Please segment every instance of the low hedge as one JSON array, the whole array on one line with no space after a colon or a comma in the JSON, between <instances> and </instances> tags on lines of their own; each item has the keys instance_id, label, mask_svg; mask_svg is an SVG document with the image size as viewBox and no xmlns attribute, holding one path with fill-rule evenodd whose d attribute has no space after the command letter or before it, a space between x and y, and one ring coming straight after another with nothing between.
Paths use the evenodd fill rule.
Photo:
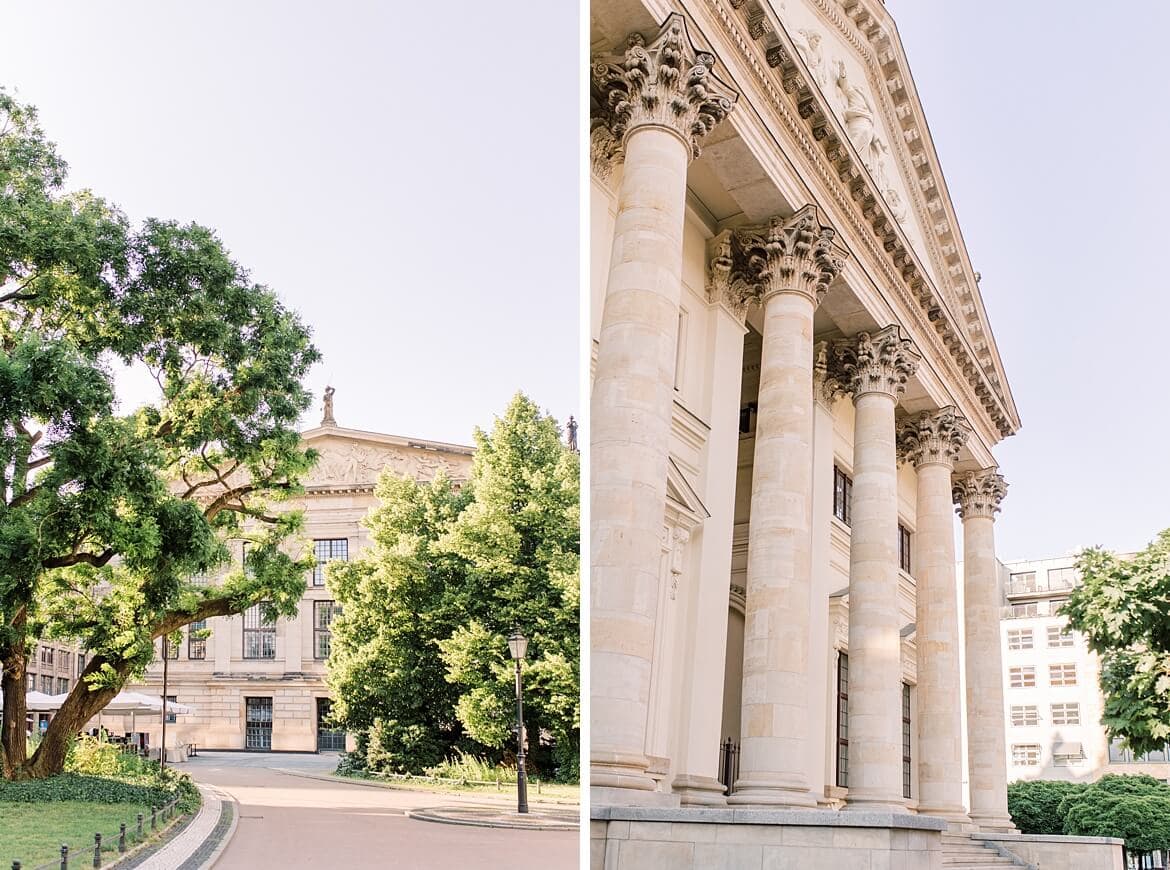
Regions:
<instances>
[{"instance_id":1,"label":"low hedge","mask_svg":"<svg viewBox=\"0 0 1170 870\"><path fill-rule=\"evenodd\" d=\"M151 806L161 806L171 801L178 793L178 789L119 780L112 778L65 773L53 778L13 781L0 780L0 802L17 802L26 803L72 801L88 801L102 803L130 803Z\"/></svg>"}]
</instances>

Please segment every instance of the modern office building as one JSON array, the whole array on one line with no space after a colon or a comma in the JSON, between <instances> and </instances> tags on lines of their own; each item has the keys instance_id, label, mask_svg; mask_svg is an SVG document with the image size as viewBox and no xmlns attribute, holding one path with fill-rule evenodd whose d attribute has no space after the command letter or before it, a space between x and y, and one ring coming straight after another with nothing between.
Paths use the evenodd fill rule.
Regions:
<instances>
[{"instance_id":1,"label":"modern office building","mask_svg":"<svg viewBox=\"0 0 1170 870\"><path fill-rule=\"evenodd\" d=\"M1104 701L1099 688L1099 658L1088 649L1084 636L1068 628L1066 619L1057 613L1079 580L1072 556L1040 560L1013 562L1005 564L1002 646L1009 779L1054 779L1090 782L1107 773L1148 774L1162 780L1170 780L1170 749L1135 756L1117 740L1110 740L1100 720Z\"/></svg>"}]
</instances>

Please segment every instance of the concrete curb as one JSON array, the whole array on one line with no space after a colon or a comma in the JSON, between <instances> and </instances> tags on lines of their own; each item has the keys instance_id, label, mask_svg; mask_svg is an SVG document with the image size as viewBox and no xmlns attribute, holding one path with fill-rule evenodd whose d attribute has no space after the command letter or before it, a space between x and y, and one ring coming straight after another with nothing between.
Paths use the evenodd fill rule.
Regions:
<instances>
[{"instance_id":1,"label":"concrete curb","mask_svg":"<svg viewBox=\"0 0 1170 870\"><path fill-rule=\"evenodd\" d=\"M506 814L495 812L496 807L428 807L404 811L407 817L418 820L438 823L478 827L505 828L528 830L576 831L580 829L580 824L531 814L525 819L519 818L519 814ZM492 815L479 818L467 813L467 810L490 810ZM509 815L518 817L513 819Z\"/></svg>"},{"instance_id":2,"label":"concrete curb","mask_svg":"<svg viewBox=\"0 0 1170 870\"><path fill-rule=\"evenodd\" d=\"M214 788L202 785L197 785L203 797L203 803L198 813L187 822L175 836L153 849L136 856L126 865L136 870L172 870L186 866L205 844L216 828L222 814L224 802L230 799Z\"/></svg>"},{"instance_id":3,"label":"concrete curb","mask_svg":"<svg viewBox=\"0 0 1170 870\"><path fill-rule=\"evenodd\" d=\"M488 803L497 802L509 805L515 804L515 795L495 797L490 793L470 792L461 792L456 790L442 791L410 788L409 784L397 784L326 774L315 774L287 768L271 768L282 774L315 780L388 790L407 791L419 794L429 794L438 797L465 797L481 800ZM534 800L530 798L530 803L534 805L539 804L561 807L580 807L579 802L568 799L547 798L539 797Z\"/></svg>"},{"instance_id":4,"label":"concrete curb","mask_svg":"<svg viewBox=\"0 0 1170 870\"><path fill-rule=\"evenodd\" d=\"M240 816L239 802L230 796L223 792L222 805L233 814L228 828L205 861L196 870L211 870L215 865L232 840L237 829Z\"/></svg>"}]
</instances>

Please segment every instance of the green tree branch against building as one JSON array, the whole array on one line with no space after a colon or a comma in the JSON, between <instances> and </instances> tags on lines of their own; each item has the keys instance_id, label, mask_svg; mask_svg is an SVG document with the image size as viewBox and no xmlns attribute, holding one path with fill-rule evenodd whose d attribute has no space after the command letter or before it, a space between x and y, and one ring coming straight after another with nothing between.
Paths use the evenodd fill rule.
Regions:
<instances>
[{"instance_id":1,"label":"green tree branch against building","mask_svg":"<svg viewBox=\"0 0 1170 870\"><path fill-rule=\"evenodd\" d=\"M365 762L375 768L417 772L460 750L499 758L513 748L514 684L506 638L516 626L530 638L525 674L526 721L531 749L540 757L538 734L555 740L554 764L563 778L576 777L580 727L579 570L579 457L563 444L557 423L519 393L488 433L478 430L471 481L460 493L444 477L426 485L384 474L377 491L381 506L366 519L375 543L355 562L329 564L329 584L343 611L335 621L329 683L337 694L336 718L357 733Z\"/></svg>"},{"instance_id":2,"label":"green tree branch against building","mask_svg":"<svg viewBox=\"0 0 1170 870\"><path fill-rule=\"evenodd\" d=\"M1089 648L1101 658L1100 686L1105 699L1102 720L1112 737L1122 738L1136 754L1162 749L1170 739L1170 530L1165 530L1143 551L1126 560L1097 547L1080 553L1076 563L1082 579L1061 612L1068 617L1070 626L1086 635Z\"/></svg>"},{"instance_id":3,"label":"green tree branch against building","mask_svg":"<svg viewBox=\"0 0 1170 870\"><path fill-rule=\"evenodd\" d=\"M151 218L137 229L113 206L90 193L65 192L66 166L37 124L36 112L0 90L0 661L4 699L0 759L8 778L41 777L61 771L71 739L153 655L155 640L191 622L237 612L264 600L278 613L292 614L303 592L305 562L284 552L285 541L301 527L298 513L274 510L274 504L299 493L299 481L316 457L301 447L295 423L311 401L301 382L318 356L306 329L269 289L253 283L210 229ZM75 638L91 652L86 668L31 758L25 758L25 659L32 640L48 637ZM126 415L117 406L113 372L121 365L147 370L159 387L153 400ZM248 563L215 583L195 585L191 575L212 572L227 561L231 539L248 540Z\"/></svg>"}]
</instances>

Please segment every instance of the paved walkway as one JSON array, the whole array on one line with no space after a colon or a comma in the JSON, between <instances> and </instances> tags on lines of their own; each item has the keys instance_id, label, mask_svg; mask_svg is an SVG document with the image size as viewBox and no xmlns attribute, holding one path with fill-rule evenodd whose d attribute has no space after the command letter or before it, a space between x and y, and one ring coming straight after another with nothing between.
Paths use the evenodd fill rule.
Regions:
<instances>
[{"instance_id":1,"label":"paved walkway","mask_svg":"<svg viewBox=\"0 0 1170 870\"><path fill-rule=\"evenodd\" d=\"M143 859L129 862L126 866L135 870L173 870L181 866L198 866L202 861L196 860L200 857L208 857L217 841L210 836L218 827L225 808L225 804L218 790L207 786L200 786L204 804L193 820L178 834L157 851Z\"/></svg>"},{"instance_id":2,"label":"paved walkway","mask_svg":"<svg viewBox=\"0 0 1170 870\"><path fill-rule=\"evenodd\" d=\"M405 870L426 870L464 866L478 870L567 870L578 867L579 832L571 830L530 830L434 824L409 818L406 811L434 807L471 809L479 800L451 794L365 787L304 776L326 774L336 765L336 756L203 752L182 767L202 784L214 786L238 802L238 821L235 833L214 866L216 870L254 870L258 867L298 868L401 868Z\"/></svg>"}]
</instances>

